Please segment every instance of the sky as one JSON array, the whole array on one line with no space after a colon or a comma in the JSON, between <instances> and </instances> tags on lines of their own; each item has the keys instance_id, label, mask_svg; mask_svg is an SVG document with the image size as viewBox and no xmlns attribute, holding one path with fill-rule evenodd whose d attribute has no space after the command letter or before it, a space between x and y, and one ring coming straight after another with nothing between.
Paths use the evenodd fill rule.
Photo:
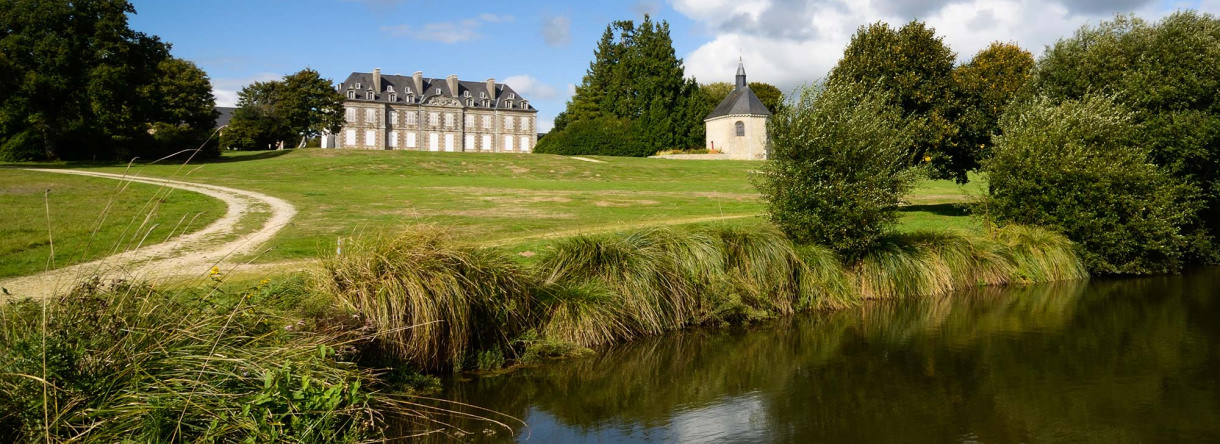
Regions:
<instances>
[{"instance_id":1,"label":"sky","mask_svg":"<svg viewBox=\"0 0 1220 444\"><path fill-rule=\"evenodd\" d=\"M880 20L898 26L915 18L929 23L964 63L993 41L1014 42L1039 56L1048 45L1086 25L1094 25L1125 12L1154 21L1177 10L1190 9L1220 15L1220 0L1163 1L1159 0L690 0L561 1L321 0L131 0L137 11L130 19L130 27L172 43L172 55L192 61L209 74L219 106L234 106L241 86L257 81L275 80L309 66L337 84L353 72L369 72L378 67L382 73L407 75L421 70L425 77L442 78L453 73L465 80L495 79L512 87L539 110L539 130L546 133L587 70L597 42L608 23L615 20L641 20L645 14L669 22L677 56L684 59L686 75L704 83L733 81L739 56L744 62L750 81L771 83L786 92L824 77L840 57L856 28Z\"/></svg>"}]
</instances>

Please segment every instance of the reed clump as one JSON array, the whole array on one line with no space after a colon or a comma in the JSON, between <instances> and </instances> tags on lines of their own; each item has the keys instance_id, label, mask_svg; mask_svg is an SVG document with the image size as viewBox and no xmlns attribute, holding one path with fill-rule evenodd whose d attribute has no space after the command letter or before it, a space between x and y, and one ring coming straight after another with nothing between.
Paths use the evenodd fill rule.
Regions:
<instances>
[{"instance_id":1,"label":"reed clump","mask_svg":"<svg viewBox=\"0 0 1220 444\"><path fill-rule=\"evenodd\" d=\"M339 305L352 311L367 322L376 348L390 357L427 370L460 367L479 352L495 348L508 348L510 339L526 329L533 303L532 288L534 281L527 270L517 265L503 250L457 245L437 229L422 229L387 239L370 239L349 244L343 253L322 258L322 274L317 281L321 291L333 295Z\"/></svg>"},{"instance_id":2,"label":"reed clump","mask_svg":"<svg viewBox=\"0 0 1220 444\"><path fill-rule=\"evenodd\" d=\"M185 300L143 286L120 283L106 285L90 280L66 296L46 301L23 300L0 305L0 442L356 442L376 437L374 422L386 409L370 393L372 374L350 363L349 331L345 329L305 328L302 321L250 303L249 298L263 289L256 288L220 303L213 299Z\"/></svg>"},{"instance_id":3,"label":"reed clump","mask_svg":"<svg viewBox=\"0 0 1220 444\"><path fill-rule=\"evenodd\" d=\"M1088 275L1068 240L1062 236L1037 227L1007 226L996 230L987 236L970 236L953 232L931 232L923 231L888 235L864 256L853 270L862 296L866 299L896 298L938 295L969 287L1015 283L1035 283L1084 278Z\"/></svg>"}]
</instances>

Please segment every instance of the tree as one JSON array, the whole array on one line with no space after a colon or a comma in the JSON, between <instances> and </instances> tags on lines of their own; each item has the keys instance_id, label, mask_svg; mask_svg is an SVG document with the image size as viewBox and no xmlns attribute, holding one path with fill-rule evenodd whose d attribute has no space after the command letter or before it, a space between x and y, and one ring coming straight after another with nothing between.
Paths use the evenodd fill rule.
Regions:
<instances>
[{"instance_id":1,"label":"tree","mask_svg":"<svg viewBox=\"0 0 1220 444\"><path fill-rule=\"evenodd\" d=\"M797 243L814 243L832 248L848 260L858 259L896 223L898 200L909 191L919 175L904 161L910 142L900 115L883 92L871 91L863 85L837 82L825 88L813 86L805 88L796 102L781 109L768 123L768 135L771 145L771 156L755 179L755 183L767 203L768 217Z\"/></svg>"},{"instance_id":2,"label":"tree","mask_svg":"<svg viewBox=\"0 0 1220 444\"><path fill-rule=\"evenodd\" d=\"M1154 25L1133 17L1120 16L1094 27L1082 27L1074 36L1060 40L1050 47L1039 60L1028 93L1045 96L1054 101L1079 100L1089 93L1112 94L1117 103L1132 111L1136 143L1149 149L1149 159L1176 177L1198 188L1205 202L1184 230L1195 239L1186 258L1188 262L1214 263L1218 259L1213 239L1220 233L1220 77L1214 74L1220 63L1220 20L1211 15L1189 11L1174 13Z\"/></svg>"},{"instance_id":3,"label":"tree","mask_svg":"<svg viewBox=\"0 0 1220 444\"><path fill-rule=\"evenodd\" d=\"M911 143L903 157L911 166L927 162L932 164L934 178L951 178L963 183L967 180L966 171L959 166L970 163L952 158L960 152L954 149L957 134L956 119L957 110L955 102L952 74L955 62L955 55L932 30L920 21L913 21L898 29L894 29L880 22L859 28L846 49L842 58L828 76L827 83L831 85L844 83L866 85L884 92L889 104L897 108L912 136Z\"/></svg>"},{"instance_id":4,"label":"tree","mask_svg":"<svg viewBox=\"0 0 1220 444\"><path fill-rule=\"evenodd\" d=\"M704 135L701 114L702 102L698 95L698 85L692 80L684 79L682 60L675 56L668 22L653 22L647 14L638 27L633 21L616 21L607 26L595 51L595 58L564 112L557 116L553 133L562 132L575 122L605 118L629 120L636 135L631 139L642 145L642 149L629 151L650 154L660 150L701 145Z\"/></svg>"},{"instance_id":5,"label":"tree","mask_svg":"<svg viewBox=\"0 0 1220 444\"><path fill-rule=\"evenodd\" d=\"M977 53L971 61L954 69L953 80L956 87L961 114L958 120L958 141L950 147L949 160L952 164L948 169L954 171L967 171L979 169L979 161L989 156L993 135L999 132L998 121L1018 92L1028 81L1032 74L1034 59L1031 53L1014 44L996 42Z\"/></svg>"},{"instance_id":6,"label":"tree","mask_svg":"<svg viewBox=\"0 0 1220 444\"><path fill-rule=\"evenodd\" d=\"M134 8L125 0L94 0L68 1L12 0L0 10L0 80L4 86L0 98L0 157L62 159L114 157L118 147L146 134L156 106L144 100L139 91L156 81L159 63L168 58L169 47L158 39L128 28L127 14L135 14Z\"/></svg>"},{"instance_id":7,"label":"tree","mask_svg":"<svg viewBox=\"0 0 1220 444\"><path fill-rule=\"evenodd\" d=\"M120 150L126 157L139 156L158 157L189 149L197 149L212 135L218 114L215 108L215 101L207 74L191 62L171 57L161 62L158 67L158 77L142 94L146 103L152 104L150 112L151 140L146 143L136 144ZM195 159L219 156L218 144L208 144L203 151L195 154Z\"/></svg>"},{"instance_id":8,"label":"tree","mask_svg":"<svg viewBox=\"0 0 1220 444\"><path fill-rule=\"evenodd\" d=\"M337 132L343 124L342 97L331 85L331 80L322 78L315 70L306 68L279 81L256 82L243 88L239 93L238 109L234 113L222 143L228 147L247 150L262 149L278 146L287 141L297 143L301 147L308 138L316 137L324 131Z\"/></svg>"},{"instance_id":9,"label":"tree","mask_svg":"<svg viewBox=\"0 0 1220 444\"><path fill-rule=\"evenodd\" d=\"M1149 162L1149 150L1140 145L1132 115L1105 96L1087 96L1080 100L1069 99L1057 103L1043 97L1016 104L1001 120L1002 135L998 135L993 158L986 162L989 175L989 195L986 201L987 214L998 222L1047 226L1060 230L1077 245L1077 252L1093 274L1138 274L1180 271L1187 251L1194 241L1192 234L1184 230L1201 206L1196 187L1170 176Z\"/></svg>"}]
</instances>

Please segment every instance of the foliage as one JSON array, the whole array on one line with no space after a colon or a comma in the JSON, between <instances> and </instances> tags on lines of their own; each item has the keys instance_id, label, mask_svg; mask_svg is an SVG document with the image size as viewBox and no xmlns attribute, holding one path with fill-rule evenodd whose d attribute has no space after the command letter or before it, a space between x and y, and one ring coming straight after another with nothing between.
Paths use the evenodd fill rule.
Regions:
<instances>
[{"instance_id":1,"label":"foliage","mask_svg":"<svg viewBox=\"0 0 1220 444\"><path fill-rule=\"evenodd\" d=\"M201 107L212 107L211 87L199 88L200 78L206 84L206 77L190 64L170 57L168 43L128 28L128 15L136 12L127 0L91 0L67 2L16 0L0 10L0 80L5 86L0 94L0 158L15 160L38 159L110 159L135 155L160 156L179 149L181 143L195 149L204 137L196 137L188 143L176 140L150 140L148 132L156 123L189 126L197 135L211 130L215 117ZM169 84L185 86L168 97L163 94Z\"/></svg>"},{"instance_id":2,"label":"foliage","mask_svg":"<svg viewBox=\"0 0 1220 444\"><path fill-rule=\"evenodd\" d=\"M909 166L930 162L934 178L952 178L963 184L967 179L965 167L973 162L958 158L972 153L956 150L957 124L957 109L952 75L956 56L924 22L913 21L896 30L881 22L860 27L852 37L842 57L827 78L827 85L848 84L865 85L882 93L888 104L897 108L904 127L908 128L910 138L902 157Z\"/></svg>"},{"instance_id":3,"label":"foliage","mask_svg":"<svg viewBox=\"0 0 1220 444\"><path fill-rule=\"evenodd\" d=\"M631 156L642 157L654 154L639 142L631 120L608 117L599 117L592 119L580 120L569 125L564 131L554 132L539 141L534 152L546 154Z\"/></svg>"},{"instance_id":4,"label":"foliage","mask_svg":"<svg viewBox=\"0 0 1220 444\"><path fill-rule=\"evenodd\" d=\"M378 417L380 408L367 390L372 375L343 361L348 332L306 328L305 324L250 302L268 294L262 284L226 299L214 292L199 298L180 299L143 286L118 283L103 285L96 280L85 283L71 294L45 302L26 300L0 305L0 439L11 442L357 442L376 437L370 421Z\"/></svg>"},{"instance_id":5,"label":"foliage","mask_svg":"<svg viewBox=\"0 0 1220 444\"><path fill-rule=\"evenodd\" d=\"M1172 272L1182 268L1184 255L1193 241L1183 229L1198 211L1200 205L1195 188L1171 177L1150 163L1148 150L1136 142L1137 131L1130 114L1104 96L1088 96L1081 100L1067 100L1056 104L1048 99L1040 98L1016 105L1001 121L1002 135L998 138L993 159L988 162L990 189L986 204L987 213L998 222L1052 227L1061 231L1077 245L1078 253L1090 271L1099 274L1135 274Z\"/></svg>"},{"instance_id":6,"label":"foliage","mask_svg":"<svg viewBox=\"0 0 1220 444\"><path fill-rule=\"evenodd\" d=\"M1033 55L1015 44L995 42L975 55L971 61L954 69L953 80L956 86L961 114L958 121L959 131L957 142L951 147L957 153L949 155L948 162L953 163L949 169L956 171L978 170L980 161L989 157L993 145L993 136L999 132L998 121L1018 92L1028 81L1031 76L1034 63Z\"/></svg>"},{"instance_id":7,"label":"foliage","mask_svg":"<svg viewBox=\"0 0 1220 444\"><path fill-rule=\"evenodd\" d=\"M329 79L322 78L317 71L307 68L289 75L278 81L256 82L243 88L239 93L238 109L234 113L222 143L227 147L246 150L265 149L285 143L296 143L301 146L308 139L319 136L323 131L338 132L343 122L342 96L332 87Z\"/></svg>"},{"instance_id":8,"label":"foliage","mask_svg":"<svg viewBox=\"0 0 1220 444\"><path fill-rule=\"evenodd\" d=\"M702 102L696 82L683 78L682 60L675 56L668 22L654 23L648 15L637 27L633 21L616 21L607 26L595 51L595 58L565 110L556 118L552 136L561 134L576 122L609 118L626 120L631 123L637 141L642 147L639 155L648 155L664 149L684 148L703 145ZM574 149L555 148L566 152Z\"/></svg>"},{"instance_id":9,"label":"foliage","mask_svg":"<svg viewBox=\"0 0 1220 444\"><path fill-rule=\"evenodd\" d=\"M1093 27L1083 27L1072 36L1056 42L1039 59L1029 92L1048 97L1054 101L1079 100L1092 93L1111 94L1116 102L1132 112L1133 143L1148 150L1151 161L1200 190L1205 206L1195 208L1194 219L1182 228L1195 239L1185 259L1189 262L1215 262L1217 254L1211 239L1220 234L1220 76L1214 75L1216 66L1220 66L1220 19L1212 15L1186 11L1174 13L1154 24L1123 15Z\"/></svg>"},{"instance_id":10,"label":"foliage","mask_svg":"<svg viewBox=\"0 0 1220 444\"><path fill-rule=\"evenodd\" d=\"M895 224L898 201L912 188L917 176L904 160L909 139L902 127L901 118L887 102L887 97L868 94L863 86L838 82L828 88L808 87L801 92L798 101L771 118L767 128L772 151L771 157L755 181L767 204L769 218L796 243L824 245L831 248L850 261L859 258Z\"/></svg>"}]
</instances>

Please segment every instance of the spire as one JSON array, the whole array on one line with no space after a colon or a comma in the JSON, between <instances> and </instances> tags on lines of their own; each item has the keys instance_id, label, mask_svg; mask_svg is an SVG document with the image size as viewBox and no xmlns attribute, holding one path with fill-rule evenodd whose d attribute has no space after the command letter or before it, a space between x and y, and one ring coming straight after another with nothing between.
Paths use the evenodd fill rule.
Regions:
<instances>
[{"instance_id":1,"label":"spire","mask_svg":"<svg viewBox=\"0 0 1220 444\"><path fill-rule=\"evenodd\" d=\"M747 86L746 79L746 75L742 61L739 55L739 65L736 76L736 80L735 89L743 88Z\"/></svg>"}]
</instances>

